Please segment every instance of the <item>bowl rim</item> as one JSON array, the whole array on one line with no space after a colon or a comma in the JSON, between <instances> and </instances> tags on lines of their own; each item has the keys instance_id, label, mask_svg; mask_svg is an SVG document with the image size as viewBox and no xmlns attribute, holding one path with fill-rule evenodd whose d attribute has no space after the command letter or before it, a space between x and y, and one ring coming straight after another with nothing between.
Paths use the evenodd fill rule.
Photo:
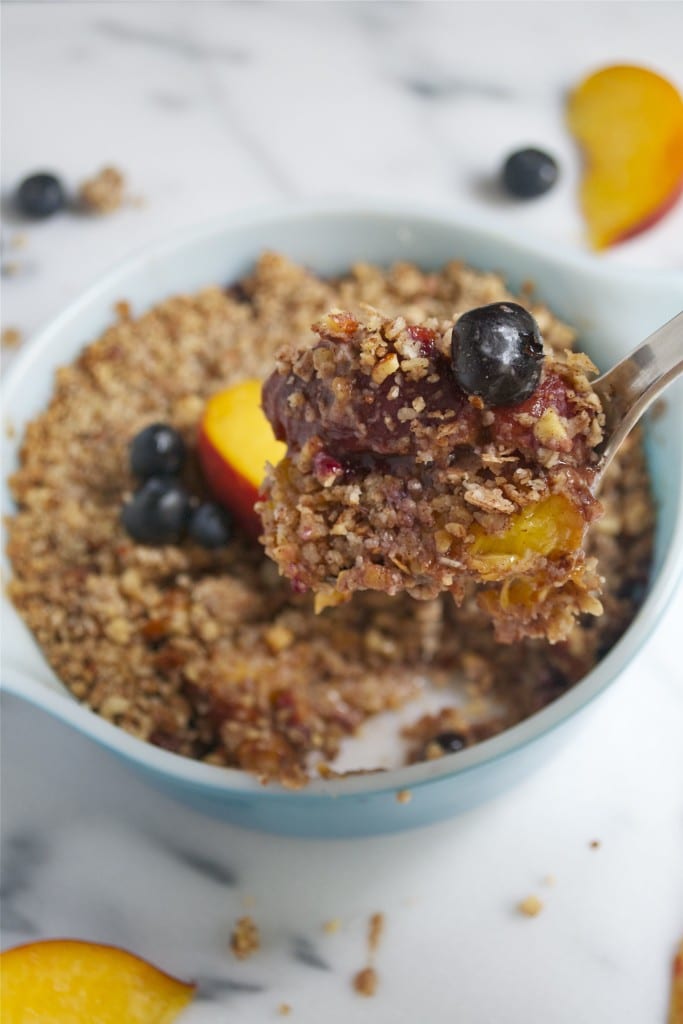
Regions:
<instances>
[{"instance_id":1,"label":"bowl rim","mask_svg":"<svg viewBox=\"0 0 683 1024\"><path fill-rule=\"evenodd\" d=\"M271 782L265 788L256 778L241 770L210 765L156 747L116 727L66 692L61 694L7 663L7 644L2 669L2 688L44 710L125 759L171 781L229 799L248 795L276 801L327 799L415 790L434 781L454 778L492 764L547 736L586 707L609 686L645 643L670 600L683 573L683 514L676 517L673 535L659 573L631 625L603 659L564 695L514 726L451 757L387 770L379 770L326 779L312 779L305 788L293 791ZM562 250L547 241L525 235L523 242L509 230L501 230L493 217L422 202L365 198L291 200L254 207L206 223L186 228L138 249L97 279L34 336L15 359L0 384L0 400L3 404L53 341L77 317L95 303L123 277L128 278L150 261L162 261L190 246L230 232L274 222L336 216L379 217L388 220L434 221L457 230L464 230L547 261L568 272L581 273L635 287L652 287L663 294L683 288L683 273L673 270L640 269L607 264L587 252ZM3 591L2 614L19 615ZM679 507L683 505L683 479L676 499Z\"/></svg>"}]
</instances>

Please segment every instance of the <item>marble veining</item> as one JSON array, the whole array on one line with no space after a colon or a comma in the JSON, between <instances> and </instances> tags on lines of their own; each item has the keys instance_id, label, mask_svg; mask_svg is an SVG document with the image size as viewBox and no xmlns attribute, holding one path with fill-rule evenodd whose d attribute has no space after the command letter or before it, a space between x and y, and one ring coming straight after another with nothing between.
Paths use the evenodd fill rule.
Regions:
<instances>
[{"instance_id":1,"label":"marble veining","mask_svg":"<svg viewBox=\"0 0 683 1024\"><path fill-rule=\"evenodd\" d=\"M2 697L2 925L4 946L42 937L70 936L123 945L179 976L198 981L198 995L182 1024L258 1023L276 1019L282 1003L301 1024L416 1024L499 1024L657 1024L665 1020L670 959L683 930L683 680L678 650L683 599L679 590L655 636L617 685L593 707L573 740L539 773L496 801L422 832L364 841L306 841L249 833L204 817L158 793L109 754L33 707ZM583 230L575 202L580 159L563 123L564 95L573 82L598 64L625 59L656 66L680 85L681 6L663 3L67 3L5 5L3 12L3 231L2 320L29 336L107 269L142 246L192 224L284 197L338 194L421 199L496 216L501 227L583 252ZM104 163L117 163L146 203L94 221L69 211L47 222L27 224L12 209L11 190L28 171L54 168L71 188ZM562 164L559 186L535 204L516 203L500 193L497 168L509 150L531 143L549 148ZM617 266L683 270L683 203L653 229L599 258ZM381 910L387 930L374 958L380 981L376 998L365 1001L352 990L353 974L367 964L368 917ZM260 927L263 948L246 962L235 961L228 946L234 922L249 913ZM533 892L545 905L537 919L523 918L516 903ZM323 924L335 917L340 927L332 935Z\"/></svg>"},{"instance_id":2,"label":"marble veining","mask_svg":"<svg viewBox=\"0 0 683 1024\"><path fill-rule=\"evenodd\" d=\"M94 23L95 29L108 39L127 44L136 44L161 50L193 61L218 60L241 64L246 63L249 59L246 50L219 45L204 45L193 41L184 34L148 29L135 28L120 20L100 19Z\"/></svg>"}]
</instances>

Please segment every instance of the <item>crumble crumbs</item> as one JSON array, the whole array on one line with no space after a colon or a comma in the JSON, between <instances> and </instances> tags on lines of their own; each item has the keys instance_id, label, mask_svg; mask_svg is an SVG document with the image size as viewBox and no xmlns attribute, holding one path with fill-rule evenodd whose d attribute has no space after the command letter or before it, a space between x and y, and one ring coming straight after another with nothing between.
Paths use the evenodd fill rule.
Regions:
<instances>
[{"instance_id":1,"label":"crumble crumbs","mask_svg":"<svg viewBox=\"0 0 683 1024\"><path fill-rule=\"evenodd\" d=\"M377 950L383 934L385 923L384 913L379 912L372 915L369 922L368 933L368 947L370 955L373 955Z\"/></svg>"},{"instance_id":2,"label":"crumble crumbs","mask_svg":"<svg viewBox=\"0 0 683 1024\"><path fill-rule=\"evenodd\" d=\"M517 908L522 915L529 917L535 917L539 915L543 909L543 903L536 895L531 895L520 901Z\"/></svg>"},{"instance_id":3,"label":"crumble crumbs","mask_svg":"<svg viewBox=\"0 0 683 1024\"><path fill-rule=\"evenodd\" d=\"M80 206L89 212L100 214L107 214L115 211L120 208L123 203L126 182L124 174L117 168L113 166L106 166L90 179L86 179L79 187L78 197Z\"/></svg>"},{"instance_id":4,"label":"crumble crumbs","mask_svg":"<svg viewBox=\"0 0 683 1024\"><path fill-rule=\"evenodd\" d=\"M371 997L375 995L380 979L372 962L381 940L385 925L385 917L383 913L377 912L369 917L367 938L369 962L367 966L356 973L353 979L353 988L360 994L366 997Z\"/></svg>"},{"instance_id":5,"label":"crumble crumbs","mask_svg":"<svg viewBox=\"0 0 683 1024\"><path fill-rule=\"evenodd\" d=\"M412 799L412 791L408 789L398 790L395 797L398 803L403 804L409 803Z\"/></svg>"},{"instance_id":6,"label":"crumble crumbs","mask_svg":"<svg viewBox=\"0 0 683 1024\"><path fill-rule=\"evenodd\" d=\"M278 1007L278 1014L281 1016L289 1016L292 1012L292 1008L289 1004L285 1003L281 1003Z\"/></svg>"},{"instance_id":7,"label":"crumble crumbs","mask_svg":"<svg viewBox=\"0 0 683 1024\"><path fill-rule=\"evenodd\" d=\"M230 942L230 946L233 953L238 959L246 959L251 956L260 949L260 935L258 927L254 921L250 916L243 916L237 920L232 933Z\"/></svg>"},{"instance_id":8,"label":"crumble crumbs","mask_svg":"<svg viewBox=\"0 0 683 1024\"><path fill-rule=\"evenodd\" d=\"M589 842L589 848L593 850L596 850L600 848L602 844L600 840L594 839Z\"/></svg>"},{"instance_id":9,"label":"crumble crumbs","mask_svg":"<svg viewBox=\"0 0 683 1024\"><path fill-rule=\"evenodd\" d=\"M323 923L323 931L327 934L335 934L340 930L341 926L341 918L333 918L328 920Z\"/></svg>"}]
</instances>

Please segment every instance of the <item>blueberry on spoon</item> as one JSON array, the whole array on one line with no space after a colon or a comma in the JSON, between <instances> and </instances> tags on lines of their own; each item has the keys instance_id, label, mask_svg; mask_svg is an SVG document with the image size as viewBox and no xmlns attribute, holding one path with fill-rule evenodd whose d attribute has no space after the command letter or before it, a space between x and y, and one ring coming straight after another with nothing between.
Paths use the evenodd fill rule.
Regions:
<instances>
[{"instance_id":1,"label":"blueberry on spoon","mask_svg":"<svg viewBox=\"0 0 683 1024\"><path fill-rule=\"evenodd\" d=\"M543 347L538 325L533 317L526 309L512 302L501 302L469 310L458 319L452 331L452 368L458 384L467 394L480 397L486 406L493 407L520 403L532 395L540 382L544 358Z\"/></svg>"}]
</instances>

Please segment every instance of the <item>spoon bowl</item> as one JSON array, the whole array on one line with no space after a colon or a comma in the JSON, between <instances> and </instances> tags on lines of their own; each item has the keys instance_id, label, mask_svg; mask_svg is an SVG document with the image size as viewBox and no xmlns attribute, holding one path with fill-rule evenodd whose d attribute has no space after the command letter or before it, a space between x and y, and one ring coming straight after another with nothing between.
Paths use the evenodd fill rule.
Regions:
<instances>
[{"instance_id":1,"label":"spoon bowl","mask_svg":"<svg viewBox=\"0 0 683 1024\"><path fill-rule=\"evenodd\" d=\"M598 487L602 475L630 431L667 386L683 372L683 311L657 330L625 358L593 382L592 386L602 403L605 419L603 440L599 449L600 459L596 481Z\"/></svg>"}]
</instances>

